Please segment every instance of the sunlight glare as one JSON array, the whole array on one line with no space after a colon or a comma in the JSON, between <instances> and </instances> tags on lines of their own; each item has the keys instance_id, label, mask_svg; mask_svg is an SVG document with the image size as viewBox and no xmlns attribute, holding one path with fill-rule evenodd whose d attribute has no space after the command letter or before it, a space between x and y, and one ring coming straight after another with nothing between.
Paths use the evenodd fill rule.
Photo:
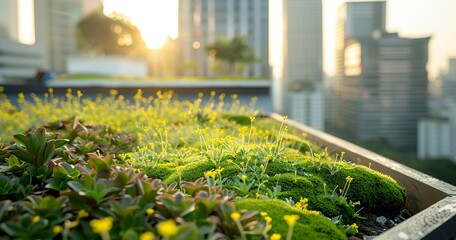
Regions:
<instances>
[{"instance_id":1,"label":"sunlight glare","mask_svg":"<svg viewBox=\"0 0 456 240\"><path fill-rule=\"evenodd\" d=\"M169 0L165 1L159 0L132 0L128 1L122 0L104 0L104 13L108 15L114 12L121 13L130 19L132 23L138 27L148 48L153 49L157 49L161 48L169 37L173 39L177 38L178 10L178 0Z\"/></svg>"},{"instance_id":2,"label":"sunlight glare","mask_svg":"<svg viewBox=\"0 0 456 240\"><path fill-rule=\"evenodd\" d=\"M35 33L34 0L18 0L17 5L18 3L18 41L23 44L29 45L33 45L35 42Z\"/></svg>"}]
</instances>

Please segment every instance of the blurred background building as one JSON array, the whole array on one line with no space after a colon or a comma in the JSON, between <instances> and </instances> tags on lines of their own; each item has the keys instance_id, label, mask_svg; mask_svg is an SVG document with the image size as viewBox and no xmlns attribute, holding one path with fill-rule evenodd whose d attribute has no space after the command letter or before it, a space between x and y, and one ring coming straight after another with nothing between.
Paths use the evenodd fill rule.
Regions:
<instances>
[{"instance_id":1,"label":"blurred background building","mask_svg":"<svg viewBox=\"0 0 456 240\"><path fill-rule=\"evenodd\" d=\"M269 76L268 53L268 1L260 0L228 0L224 1L214 0L187 0L185 1L179 1L179 17L178 42L180 55L179 62L180 75L184 75L213 76L219 67L215 61L209 55L206 47L219 39L232 39L236 37L242 37L246 39L256 58L255 62L243 67L241 75L255 77L260 77Z\"/></svg>"},{"instance_id":2,"label":"blurred background building","mask_svg":"<svg viewBox=\"0 0 456 240\"><path fill-rule=\"evenodd\" d=\"M348 2L340 7L337 26L336 53L336 77L333 89L334 98L329 100L334 105L333 112L328 112L327 124L333 128L341 129L361 140L385 140L395 147L403 150L415 152L417 145L417 127L419 119L427 116L427 86L428 80L426 66L428 58L428 47L429 37L421 38L401 38L395 33L386 33L386 1L375 1L373 2Z\"/></svg>"},{"instance_id":3,"label":"blurred background building","mask_svg":"<svg viewBox=\"0 0 456 240\"><path fill-rule=\"evenodd\" d=\"M86 15L95 11L102 11L102 2L98 0L41 0L35 1L36 17L36 41L42 44L47 57L46 61L47 63L46 68L47 70L61 73L65 72L66 66L66 59L71 56L79 53L76 31L76 24Z\"/></svg>"},{"instance_id":4,"label":"blurred background building","mask_svg":"<svg viewBox=\"0 0 456 240\"><path fill-rule=\"evenodd\" d=\"M66 59L70 56L78 53L76 33L76 23L85 15L93 11L101 10L102 5L101 1L95 0L42 0L38 1L28 0L2 0L0 3L0 79L10 82L18 82L33 78L41 71L65 72Z\"/></svg>"},{"instance_id":5,"label":"blurred background building","mask_svg":"<svg viewBox=\"0 0 456 240\"><path fill-rule=\"evenodd\" d=\"M29 6L23 6L24 1L12 0L2 0L0 3L0 82L4 81L19 82L34 77L38 69L43 69L46 65L45 58L45 54L42 48L42 45L35 43L34 29L30 29L30 32L24 36L24 32L28 30L21 21L28 21L19 17L26 13L31 21L35 21L35 17L33 5Z\"/></svg>"},{"instance_id":6,"label":"blurred background building","mask_svg":"<svg viewBox=\"0 0 456 240\"><path fill-rule=\"evenodd\" d=\"M448 158L455 162L456 162L456 58L451 58L448 65L449 67L447 72L443 73L437 79L433 81L430 90L432 97L429 102L429 106L430 116L419 121L418 133L419 131L417 156L422 159L437 158Z\"/></svg>"},{"instance_id":7,"label":"blurred background building","mask_svg":"<svg viewBox=\"0 0 456 240\"><path fill-rule=\"evenodd\" d=\"M291 118L320 130L324 130L324 100L323 83L322 60L322 4L321 0L310 0L306 1L296 0L287 0L283 1L276 1L274 6L269 6L277 13L271 14L270 25L270 44L273 85L272 89L273 107L274 111L287 115Z\"/></svg>"}]
</instances>

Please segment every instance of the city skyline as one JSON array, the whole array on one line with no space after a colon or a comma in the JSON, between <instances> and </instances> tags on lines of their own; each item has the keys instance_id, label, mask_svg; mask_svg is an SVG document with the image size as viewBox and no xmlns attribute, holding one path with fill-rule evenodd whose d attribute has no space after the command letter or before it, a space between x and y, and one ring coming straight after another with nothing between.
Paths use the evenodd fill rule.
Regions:
<instances>
[{"instance_id":1,"label":"city skyline","mask_svg":"<svg viewBox=\"0 0 456 240\"><path fill-rule=\"evenodd\" d=\"M456 45L450 43L456 42L456 31L452 31L447 23L456 22L456 15L451 13L451 9L456 9L456 1L450 0L439 0L439 5L432 0L387 0L387 10L386 27L389 32L398 32L401 37L421 37L431 35L430 50L428 66L429 74L430 79L438 76L441 69L446 70L448 59L456 56ZM323 67L324 71L327 75L334 76L335 72L335 27L337 15L337 7L348 0L323 0ZM170 7L173 3L168 3L152 1L151 5L156 4L155 6L164 10L168 9L172 13L165 16L168 19L173 19L173 15L177 15L177 10ZM118 0L105 0L105 7L112 9L110 1L119 2ZM167 26L174 26L177 30L177 26L174 22ZM175 32L175 30L168 29L165 31ZM173 38L177 35L170 35Z\"/></svg>"},{"instance_id":2,"label":"city skyline","mask_svg":"<svg viewBox=\"0 0 456 240\"><path fill-rule=\"evenodd\" d=\"M386 27L389 32L398 32L401 37L421 37L431 35L429 60L428 65L429 76L431 80L439 75L441 70L447 71L448 66L447 62L449 58L456 56L456 45L452 44L456 41L456 31L450 28L449 23L456 22L456 15L451 13L452 9L456 9L456 1L450 0L439 0L439 5L432 0L387 0L387 16ZM335 72L335 25L338 7L347 0L323 0L323 66L324 72L328 75L333 76ZM132 4L129 2L132 9L136 6L141 9L161 13L155 15L170 18L171 20L175 18L175 22L162 23L167 21L158 21L159 25L162 27L160 31L164 30L169 31L165 35L161 34L159 38L153 45L156 47L163 43L167 36L176 37L177 29L177 10L170 6L176 5L177 0L169 1L159 1L155 0L148 2L148 6L156 6L151 8L145 8L143 4ZM119 0L104 0L106 12L111 11L117 8L121 11L127 8L121 8ZM29 34L32 30L25 24L23 28L22 36L28 36L22 43L30 44L34 42L34 38L30 38ZM24 19L31 16L27 13L31 6L27 6L20 16L21 21L26 22ZM143 20L139 27L150 26L150 24L157 21L151 21ZM21 0L21 5L25 6L33 4L33 0ZM151 31L148 35L158 36L157 30L155 34ZM144 14L137 15L144 18ZM135 0L139 3L142 0ZM134 14L134 9L130 11ZM149 14L149 16L154 16L154 14Z\"/></svg>"}]
</instances>

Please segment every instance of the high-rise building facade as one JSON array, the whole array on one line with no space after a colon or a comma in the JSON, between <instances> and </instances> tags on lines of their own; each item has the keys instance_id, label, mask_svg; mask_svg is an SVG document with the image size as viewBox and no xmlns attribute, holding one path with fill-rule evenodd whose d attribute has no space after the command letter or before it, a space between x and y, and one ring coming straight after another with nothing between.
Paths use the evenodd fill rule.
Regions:
<instances>
[{"instance_id":1,"label":"high-rise building facade","mask_svg":"<svg viewBox=\"0 0 456 240\"><path fill-rule=\"evenodd\" d=\"M17 83L34 78L38 70L45 67L44 53L41 45L34 42L34 25L36 21L33 11L34 9L33 0L22 1L14 0L2 0L0 3L0 82ZM18 16L28 14L28 18L20 18Z\"/></svg>"},{"instance_id":2,"label":"high-rise building facade","mask_svg":"<svg viewBox=\"0 0 456 240\"><path fill-rule=\"evenodd\" d=\"M428 80L426 66L428 58L428 43L430 38L401 38L395 33L387 33L385 29L386 1L375 1L373 2L348 2L340 7L337 26L335 99L336 109L335 116L328 123L332 126L346 130L354 136L362 140L375 140L384 139L394 146L401 149L415 151L416 147L418 120L427 115L427 84Z\"/></svg>"},{"instance_id":3,"label":"high-rise building facade","mask_svg":"<svg viewBox=\"0 0 456 240\"><path fill-rule=\"evenodd\" d=\"M434 94L428 103L430 117L421 119L419 123L418 138L418 146L417 153L418 157L427 159L448 158L455 162L456 162L456 58L450 58L448 66L448 71L442 74L439 78L434 80L432 86Z\"/></svg>"},{"instance_id":4,"label":"high-rise building facade","mask_svg":"<svg viewBox=\"0 0 456 240\"><path fill-rule=\"evenodd\" d=\"M265 77L269 76L268 55L268 1L262 0L187 0L183 1L179 1L179 27L178 38L180 51L179 64L180 71L182 75L194 75L211 76L216 74L217 70L217 64L205 48L219 39L225 39L229 40L238 37L245 38L250 48L258 60L251 64L245 66L242 74L246 76Z\"/></svg>"},{"instance_id":5,"label":"high-rise building facade","mask_svg":"<svg viewBox=\"0 0 456 240\"><path fill-rule=\"evenodd\" d=\"M322 59L322 4L321 0L270 0L270 10L270 63L272 67L273 89L272 88L273 106L273 110L317 129L323 130L324 126L324 105Z\"/></svg>"},{"instance_id":6,"label":"high-rise building facade","mask_svg":"<svg viewBox=\"0 0 456 240\"><path fill-rule=\"evenodd\" d=\"M97 0L87 1L89 0L38 0L40 1L35 1L36 13L38 21L36 26L37 30L37 41L43 45L47 54L47 70L59 72L64 72L66 68L66 59L70 56L78 53L78 47L76 31L77 23L86 15L92 12L92 11L101 10L102 6L101 1Z\"/></svg>"}]
</instances>

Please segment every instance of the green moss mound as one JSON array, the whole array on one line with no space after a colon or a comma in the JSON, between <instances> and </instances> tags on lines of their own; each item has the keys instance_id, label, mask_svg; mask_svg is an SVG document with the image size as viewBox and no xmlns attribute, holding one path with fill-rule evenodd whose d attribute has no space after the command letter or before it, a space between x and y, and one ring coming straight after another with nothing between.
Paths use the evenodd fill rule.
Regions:
<instances>
[{"instance_id":1,"label":"green moss mound","mask_svg":"<svg viewBox=\"0 0 456 240\"><path fill-rule=\"evenodd\" d=\"M360 201L365 211L377 214L380 214L392 217L398 215L404 208L406 200L406 196L405 189L398 184L392 178L363 166L358 166L354 168L345 168L341 170L333 175L327 174L322 174L321 178L326 182L328 187L332 188L339 186L338 188L342 188L345 183L345 178L350 175L353 178L347 196L351 201Z\"/></svg>"},{"instance_id":2,"label":"green moss mound","mask_svg":"<svg viewBox=\"0 0 456 240\"><path fill-rule=\"evenodd\" d=\"M346 235L335 226L335 225L325 218L321 216L309 215L288 205L288 204L282 201L278 200L241 199L235 202L236 207L239 209L256 210L267 213L272 219L272 228L269 233L277 233L281 235L283 240L287 236L288 226L284 220L284 215L298 215L299 218L294 227L292 239L308 239L312 240L331 239L346 239Z\"/></svg>"},{"instance_id":3,"label":"green moss mound","mask_svg":"<svg viewBox=\"0 0 456 240\"><path fill-rule=\"evenodd\" d=\"M309 198L309 209L317 210L329 217L343 216L345 220L353 220L346 207L335 203L330 200L328 196L332 193L333 189L342 189L346 181L346 177L349 176L353 178L347 195L348 199L354 202L359 201L361 203L359 207L363 207L361 214L366 213L382 214L388 216L397 216L404 208L406 199L405 190L392 179L387 176L362 166L354 166L345 162L334 162L328 161L317 164L313 163L309 156L294 154L290 154L277 161L272 161L268 164L267 173L270 177L266 185L271 188L279 184L282 188L279 198L283 200L287 198L298 202L302 198ZM235 166L226 162L216 164L207 160L201 160L201 161L189 163L182 167L181 181L193 181L204 176L204 172L215 169L219 167L223 168L222 177L227 178L233 177L239 173L239 169ZM179 181L179 176L175 169L168 165L158 165L153 169L147 171L148 175L152 177L162 178L166 184ZM331 164L336 164L341 169L332 175L328 169ZM293 169L297 169L296 174Z\"/></svg>"},{"instance_id":4,"label":"green moss mound","mask_svg":"<svg viewBox=\"0 0 456 240\"><path fill-rule=\"evenodd\" d=\"M174 163L160 163L152 167L143 167L142 170L146 173L148 177L152 178L161 179L165 179L170 175L174 173L176 168Z\"/></svg>"}]
</instances>

